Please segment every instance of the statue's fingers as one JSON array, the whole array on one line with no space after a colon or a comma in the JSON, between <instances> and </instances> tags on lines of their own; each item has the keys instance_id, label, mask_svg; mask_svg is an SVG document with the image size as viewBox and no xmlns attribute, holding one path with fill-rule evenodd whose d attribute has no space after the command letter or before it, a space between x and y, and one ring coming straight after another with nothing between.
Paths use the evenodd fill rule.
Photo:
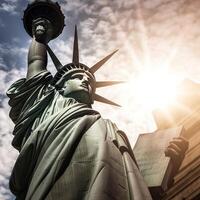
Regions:
<instances>
[{"instance_id":1,"label":"statue's fingers","mask_svg":"<svg viewBox=\"0 0 200 200\"><path fill-rule=\"evenodd\" d=\"M180 146L173 142L170 142L169 146L168 147L168 148L172 148L173 149L180 155L182 153L183 153L181 148L180 147Z\"/></svg>"},{"instance_id":2,"label":"statue's fingers","mask_svg":"<svg viewBox=\"0 0 200 200\"><path fill-rule=\"evenodd\" d=\"M181 148L184 153L188 148L189 144L189 143L185 138L181 137L176 137L178 138L173 138L173 140L169 143L173 143L177 145L177 147L178 145L180 149Z\"/></svg>"},{"instance_id":3,"label":"statue's fingers","mask_svg":"<svg viewBox=\"0 0 200 200\"><path fill-rule=\"evenodd\" d=\"M182 143L185 149L187 150L189 146L189 143L187 139L181 136L178 138L182 140Z\"/></svg>"},{"instance_id":4,"label":"statue's fingers","mask_svg":"<svg viewBox=\"0 0 200 200\"><path fill-rule=\"evenodd\" d=\"M173 139L183 142L184 144L188 144L188 140L182 136L178 136L180 137L174 137Z\"/></svg>"},{"instance_id":5,"label":"statue's fingers","mask_svg":"<svg viewBox=\"0 0 200 200\"><path fill-rule=\"evenodd\" d=\"M166 157L170 157L169 154L168 148L167 150L166 148L164 152Z\"/></svg>"},{"instance_id":6,"label":"statue's fingers","mask_svg":"<svg viewBox=\"0 0 200 200\"><path fill-rule=\"evenodd\" d=\"M179 155L173 148L168 147L165 151L165 156L169 157L173 159L177 158Z\"/></svg>"}]
</instances>

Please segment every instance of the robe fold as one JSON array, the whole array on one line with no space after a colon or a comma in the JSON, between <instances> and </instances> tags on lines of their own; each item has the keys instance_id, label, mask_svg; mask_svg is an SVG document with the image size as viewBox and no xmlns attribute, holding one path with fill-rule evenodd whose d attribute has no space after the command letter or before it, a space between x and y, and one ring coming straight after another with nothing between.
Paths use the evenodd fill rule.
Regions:
<instances>
[{"instance_id":1,"label":"robe fold","mask_svg":"<svg viewBox=\"0 0 200 200\"><path fill-rule=\"evenodd\" d=\"M7 94L10 99L8 104L11 106L10 117L16 125L13 132L14 136L12 144L20 152L12 172L10 180L10 189L16 195L16 199L23 200L90 200L150 200L151 198L147 187L137 167L131 147L125 134L117 128L115 124L108 120L103 119L98 112L84 104L78 103L74 99L63 97L51 84L53 78L48 71L44 71L29 79L21 79L17 81L8 89Z\"/></svg>"}]
</instances>

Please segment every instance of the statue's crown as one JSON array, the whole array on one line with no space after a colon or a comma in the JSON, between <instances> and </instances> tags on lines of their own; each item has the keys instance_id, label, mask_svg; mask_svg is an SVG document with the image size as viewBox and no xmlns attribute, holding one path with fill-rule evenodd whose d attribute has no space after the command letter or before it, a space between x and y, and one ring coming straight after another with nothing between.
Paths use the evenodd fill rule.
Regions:
<instances>
[{"instance_id":1,"label":"statue's crown","mask_svg":"<svg viewBox=\"0 0 200 200\"><path fill-rule=\"evenodd\" d=\"M95 89L97 88L104 87L116 84L122 83L122 81L96 81L94 73L108 60L112 57L112 55L116 53L118 51L117 50L107 56L101 60L91 67L90 68L87 66L79 62L79 55L78 40L77 27L75 26L74 42L73 53L72 63L70 63L66 65L63 66L59 60L48 45L47 44L47 49L50 56L57 70L57 72L54 77L53 83L52 84L56 85L57 81L61 79L62 77L68 73L72 73L78 71L82 71L86 73L94 80L95 84ZM95 93L94 96L94 100L105 103L117 106L119 106L119 105Z\"/></svg>"}]
</instances>

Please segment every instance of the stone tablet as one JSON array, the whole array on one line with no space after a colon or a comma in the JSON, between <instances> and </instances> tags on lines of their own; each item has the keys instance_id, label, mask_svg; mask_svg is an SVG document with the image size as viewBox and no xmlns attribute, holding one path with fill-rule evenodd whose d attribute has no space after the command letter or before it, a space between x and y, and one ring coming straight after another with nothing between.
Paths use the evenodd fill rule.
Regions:
<instances>
[{"instance_id":1,"label":"stone tablet","mask_svg":"<svg viewBox=\"0 0 200 200\"><path fill-rule=\"evenodd\" d=\"M164 152L170 141L175 137L182 135L184 130L182 126L179 126L179 127L162 130L159 130L153 133L149 134L142 134L139 136L135 146L133 150L134 152L135 157L140 170L149 188L155 188L161 192L166 190L168 185L171 181L172 181L170 175L172 171L172 163L171 163L169 158L165 156Z\"/></svg>"}]
</instances>

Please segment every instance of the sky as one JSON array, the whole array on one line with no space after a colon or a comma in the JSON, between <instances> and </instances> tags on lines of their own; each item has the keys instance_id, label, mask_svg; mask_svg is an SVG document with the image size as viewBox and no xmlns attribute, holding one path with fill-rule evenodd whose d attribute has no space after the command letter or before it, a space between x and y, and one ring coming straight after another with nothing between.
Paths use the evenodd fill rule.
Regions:
<instances>
[{"instance_id":1,"label":"sky","mask_svg":"<svg viewBox=\"0 0 200 200\"><path fill-rule=\"evenodd\" d=\"M115 122L119 128L126 132L133 147L139 133L150 132L154 131L156 128L151 111L157 107L147 106L152 101L147 94L157 93L152 102L156 102L164 97L159 96L165 88L164 81L168 74L177 80L172 83L179 82L184 79L190 79L196 82L200 82L200 69L199 65L200 61L200 0L103 0L99 1L95 0L60 0L59 2L65 17L65 27L61 35L49 44L62 63L66 64L71 62L74 26L78 26L80 53L80 61L90 67L105 56L117 49L119 50L95 75L98 80L121 80L127 82L117 86L98 89L98 93L120 104L123 107L119 108L99 103L95 103L93 108L99 111L104 118L108 118ZM25 76L27 67L27 53L31 38L25 31L22 23L23 11L26 8L28 1L22 0L1 0L0 5L0 107L0 200L9 200L14 198L10 193L8 187L8 180L18 152L11 146L13 125L8 115L9 111L8 100L5 93L9 86L16 80ZM48 68L54 75L55 69L49 59ZM169 85L171 79L166 79L167 86ZM162 86L156 92L153 91L159 86Z\"/></svg>"}]
</instances>

